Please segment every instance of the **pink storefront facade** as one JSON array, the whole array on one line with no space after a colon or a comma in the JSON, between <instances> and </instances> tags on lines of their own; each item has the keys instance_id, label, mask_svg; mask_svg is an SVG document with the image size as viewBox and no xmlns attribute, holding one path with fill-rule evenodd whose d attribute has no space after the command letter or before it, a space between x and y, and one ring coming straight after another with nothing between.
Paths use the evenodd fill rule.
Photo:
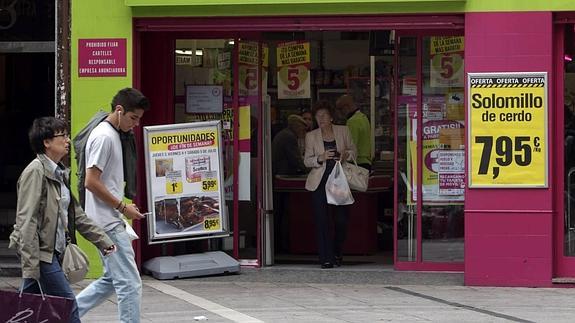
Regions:
<instances>
[{"instance_id":1,"label":"pink storefront facade","mask_svg":"<svg viewBox=\"0 0 575 323\"><path fill-rule=\"evenodd\" d=\"M356 211L363 214L351 225L348 249L351 258L379 251L386 258L381 267L392 265L395 270L464 272L465 285L486 286L571 287L575 282L575 201L575 150L570 147L571 140L575 143L575 122L570 122L575 110L575 66L570 65L575 53L575 11L544 9L529 11L486 11L477 9L468 1L445 1L441 13L434 13L429 4L422 13L411 3L408 10L371 12L365 3L358 5L357 12L346 12L343 5L330 7L314 4L277 8L247 4L236 16L230 16L216 6L183 5L176 0L163 5L151 0L125 0L131 12L131 36L129 40L132 84L148 95L154 107L143 119L142 126L190 122L198 116L183 113L186 97L179 92L193 76L180 83L185 52L222 53L227 50L232 91L226 102L233 115L239 115L240 104L251 103L252 130L248 149L235 138L228 143L233 156L228 166L235 175L228 204L231 238L224 243L173 244L162 247L148 244L146 223L135 221L134 227L142 238L134 243L139 266L153 257L200 250L223 249L245 266L260 267L281 264L280 242L273 240L282 228L274 228L273 218L274 210L267 205L267 179L272 173L265 165L266 147L272 142L265 129L275 122L267 114L264 90L272 94L272 107L286 102L273 101L273 81L262 87L263 80L273 79L271 67L261 63L251 66L257 85L251 98L242 97L240 88L247 79L238 66L242 42L249 42L257 56L285 41L316 42L321 63L315 67L312 57L310 76L318 70L325 76L338 57L347 57L342 64L355 64L351 46L342 49L336 43L365 44L369 51L364 76L361 68L354 69L359 75L345 76L348 94L350 79L373 89L379 68L385 72L381 86L389 86L385 114L379 114L377 99L373 99L371 120L389 118L389 130L379 130L377 123L372 130L391 135L385 153L391 152L389 172L380 183L382 188L357 197ZM471 126L468 76L487 73L503 75L516 73L545 75L545 135L542 164L536 170L545 180L544 186L501 185L497 187L470 185L473 170L468 163L475 142L470 142L468 132L463 132L455 150L445 155L464 160L467 166L457 177L457 197L450 201L436 194L430 198L425 176L428 151L422 129L426 124L426 96L445 97L452 92L461 93L463 113L455 113L449 122L455 120L467 130ZM464 39L464 49L459 51L464 71L458 90L429 90L433 40L442 37ZM313 254L313 221L289 224L294 229L286 235L292 239L286 252ZM285 189L290 195L291 216L311 217L296 208L304 207L307 192L294 186ZM241 198L240 166L243 156L251 162L244 170L250 179L250 199ZM345 93L331 84L322 88L314 75L316 97L323 93ZM146 187L143 180L138 189L137 205L148 205ZM373 37L385 35L388 47L371 49ZM386 225L392 229L383 248L376 245ZM230 130L238 134L243 125L233 121ZM117 32L111 32L93 38L118 38ZM141 177L145 176L145 161L140 155ZM443 73L455 67L446 59ZM80 28L74 37L86 38ZM90 87L91 93L108 93ZM210 67L195 65L196 74L202 68ZM88 81L72 81L83 86ZM376 156L383 156L376 145ZM525 136L533 130L524 128Z\"/></svg>"},{"instance_id":2,"label":"pink storefront facade","mask_svg":"<svg viewBox=\"0 0 575 323\"><path fill-rule=\"evenodd\" d=\"M505 72L547 72L549 82L548 91L548 102L549 106L547 127L549 142L547 175L549 179L547 188L467 189L465 207L465 284L470 285L520 286L551 286L555 283L571 283L575 273L575 264L569 247L570 223L569 191L570 179L564 180L569 172L567 160L573 158L565 149L565 140L569 125L565 126L564 99L572 84L565 88L566 66L570 61L571 50L567 40L573 32L573 20L569 14L555 14L551 12L527 12L523 13L466 13L465 26L466 48L465 59L466 73Z\"/></svg>"}]
</instances>

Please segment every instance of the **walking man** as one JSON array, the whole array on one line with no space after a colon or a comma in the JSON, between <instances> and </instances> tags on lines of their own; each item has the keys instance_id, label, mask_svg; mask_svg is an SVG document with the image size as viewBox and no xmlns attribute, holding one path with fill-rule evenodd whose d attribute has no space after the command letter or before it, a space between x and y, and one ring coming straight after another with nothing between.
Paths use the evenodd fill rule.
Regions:
<instances>
[{"instance_id":1,"label":"walking man","mask_svg":"<svg viewBox=\"0 0 575 323\"><path fill-rule=\"evenodd\" d=\"M104 267L103 276L89 285L77 296L77 300L80 316L86 314L89 310L103 302L115 292L118 300L119 318L121 322L140 322L140 313L142 289L141 280L135 260L135 254L131 244L131 240L126 232L122 215L130 219L140 219L144 217L139 211L136 205L123 203L124 193L124 173L122 147L120 132L128 132L138 125L145 111L149 109L149 100L139 91L132 88L126 88L119 91L114 97L111 104L111 111L104 121L99 124L93 129L88 138L85 149L85 182L86 192L85 213L104 229L116 246L117 251L107 256L102 256Z\"/></svg>"}]
</instances>

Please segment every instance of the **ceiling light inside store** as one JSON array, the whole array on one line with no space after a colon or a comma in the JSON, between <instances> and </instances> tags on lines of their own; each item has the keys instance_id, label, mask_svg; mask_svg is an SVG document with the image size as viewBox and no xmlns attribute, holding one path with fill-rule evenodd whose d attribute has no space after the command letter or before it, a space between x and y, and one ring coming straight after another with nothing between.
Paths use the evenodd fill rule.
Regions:
<instances>
[{"instance_id":1,"label":"ceiling light inside store","mask_svg":"<svg viewBox=\"0 0 575 323\"><path fill-rule=\"evenodd\" d=\"M203 54L203 50L201 49L196 49L195 51L195 55L198 56L202 56Z\"/></svg>"},{"instance_id":2,"label":"ceiling light inside store","mask_svg":"<svg viewBox=\"0 0 575 323\"><path fill-rule=\"evenodd\" d=\"M229 40L228 43L230 45L234 45L235 41L233 40Z\"/></svg>"},{"instance_id":3,"label":"ceiling light inside store","mask_svg":"<svg viewBox=\"0 0 575 323\"><path fill-rule=\"evenodd\" d=\"M567 54L564 55L564 60L568 62L574 61L573 60L573 59L571 55Z\"/></svg>"},{"instance_id":4,"label":"ceiling light inside store","mask_svg":"<svg viewBox=\"0 0 575 323\"><path fill-rule=\"evenodd\" d=\"M193 55L193 52L191 50L181 49L176 49L175 52L176 54L185 55Z\"/></svg>"}]
</instances>

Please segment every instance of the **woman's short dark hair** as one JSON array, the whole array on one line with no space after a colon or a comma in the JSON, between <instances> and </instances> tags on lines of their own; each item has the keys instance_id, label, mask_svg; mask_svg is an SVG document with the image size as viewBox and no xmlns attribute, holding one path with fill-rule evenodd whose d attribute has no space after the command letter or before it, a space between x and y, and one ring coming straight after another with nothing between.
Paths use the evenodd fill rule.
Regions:
<instances>
[{"instance_id":1,"label":"woman's short dark hair","mask_svg":"<svg viewBox=\"0 0 575 323\"><path fill-rule=\"evenodd\" d=\"M334 109L330 102L326 100L320 100L314 105L313 110L313 116L315 117L320 110L325 110L330 114L328 115L333 116Z\"/></svg>"},{"instance_id":2,"label":"woman's short dark hair","mask_svg":"<svg viewBox=\"0 0 575 323\"><path fill-rule=\"evenodd\" d=\"M125 112L132 112L138 109L148 110L150 106L149 101L139 90L132 88L124 88L117 93L112 100L111 105L112 113L117 105L121 105L125 110Z\"/></svg>"},{"instance_id":3,"label":"woman's short dark hair","mask_svg":"<svg viewBox=\"0 0 575 323\"><path fill-rule=\"evenodd\" d=\"M53 138L56 133L61 132L67 132L68 127L66 122L60 119L54 118L56 117L44 117L36 118L33 122L31 127L29 131L29 140L31 148L36 154L46 153L45 152L44 140Z\"/></svg>"}]
</instances>

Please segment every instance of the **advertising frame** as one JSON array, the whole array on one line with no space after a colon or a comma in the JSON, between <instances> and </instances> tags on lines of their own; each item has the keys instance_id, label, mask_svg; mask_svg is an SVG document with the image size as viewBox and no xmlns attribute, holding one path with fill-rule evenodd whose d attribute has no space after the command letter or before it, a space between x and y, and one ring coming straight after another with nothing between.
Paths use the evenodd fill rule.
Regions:
<instances>
[{"instance_id":1,"label":"advertising frame","mask_svg":"<svg viewBox=\"0 0 575 323\"><path fill-rule=\"evenodd\" d=\"M547 72L494 72L492 73L468 73L466 82L467 98L467 139L468 155L467 159L468 173L468 188L549 188L549 142L548 125L549 103L549 80ZM474 141L475 136L474 117L472 109L472 99L476 88L519 89L531 89L539 87L543 89L542 109L542 120L538 120L540 127L524 126L526 134L541 133L542 138L534 137L534 151L530 142L526 144L532 157L533 151L541 155L539 162L544 164L538 169L543 172L541 180L535 181L533 175L537 170L528 170L519 177L525 180L532 180L532 182L517 183L519 182L495 183L494 179L499 176L501 165L491 167L492 177L491 183L478 183L473 181L480 175L475 174L474 163L474 150L476 149ZM543 79L542 86L522 82L516 83L498 83L494 84L487 82L473 84L475 79L507 79L514 80ZM491 115L482 116L488 113L493 115L493 120L500 119L498 110L507 110L507 106L495 109L481 107L480 109L485 110L480 118L490 118ZM532 105L534 93L522 93L520 99L512 102L518 102L522 105ZM525 150L519 149L521 155L513 154L514 162L525 158ZM510 138L509 134L518 128L508 127L500 134L507 135L505 139ZM519 136L515 136L515 141L501 146L509 150L514 142L517 150L517 142ZM488 166L493 158L484 158L483 151L480 160L480 164L487 160ZM496 151L498 144L497 139L495 144L491 142L493 146L490 153ZM521 107L522 112L533 107ZM519 170L519 168L510 161L511 166ZM520 143L521 148L525 147L525 143ZM500 154L498 159L506 159ZM497 97L493 92L492 100ZM486 110L493 110L498 112L491 112ZM496 133L497 128L491 132ZM504 100L511 97L503 97ZM494 107L497 102L493 102ZM486 144L484 144L484 152Z\"/></svg>"},{"instance_id":2,"label":"advertising frame","mask_svg":"<svg viewBox=\"0 0 575 323\"><path fill-rule=\"evenodd\" d=\"M146 183L149 215L147 219L148 233L148 244L194 240L229 236L229 221L224 194L221 124L219 120L177 124L149 126L143 128L146 172ZM152 138L168 137L171 133L175 142L154 145ZM196 134L199 139L202 132L215 136L209 140L202 139L196 140ZM168 187L173 188L173 192L168 193ZM165 194L157 193L165 188ZM167 161L165 166L161 161ZM158 179L164 176L165 180Z\"/></svg>"}]
</instances>

